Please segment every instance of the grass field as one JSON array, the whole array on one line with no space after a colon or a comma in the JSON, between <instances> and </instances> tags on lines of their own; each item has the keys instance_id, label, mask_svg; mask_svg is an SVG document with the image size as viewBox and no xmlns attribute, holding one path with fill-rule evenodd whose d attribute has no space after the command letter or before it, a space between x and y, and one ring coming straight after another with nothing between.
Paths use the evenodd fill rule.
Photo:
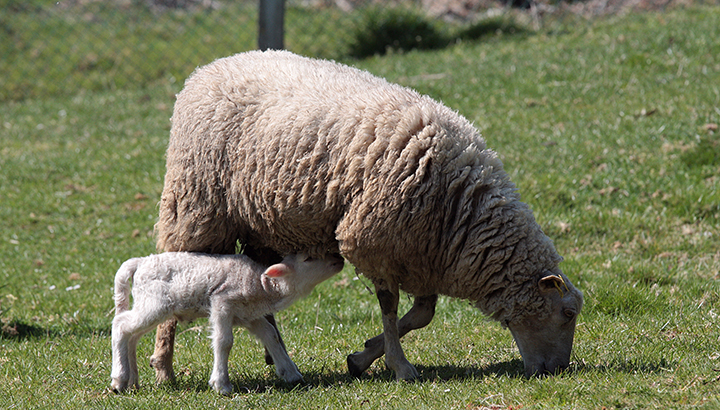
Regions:
<instances>
[{"instance_id":1,"label":"grass field","mask_svg":"<svg viewBox=\"0 0 720 410\"><path fill-rule=\"evenodd\" d=\"M261 347L245 332L237 329L230 373L238 394L222 398L207 387L212 360L205 320L180 326L175 361L178 380L175 385L153 386L154 371L145 365L154 345L150 334L139 345L141 390L119 396L109 391L113 274L124 259L154 252L153 228L164 174L164 153L177 83L157 81L140 90L83 92L62 96L0 103L0 408L386 408L477 409L560 408L720 408L720 129L720 8L694 8L657 14L635 14L592 21L548 21L542 30L515 35L495 35L480 41L463 41L435 51L395 53L350 63L436 98L466 116L481 129L490 146L498 151L523 197L566 261L560 267L585 294L570 369L557 377L524 379L521 359L508 331L483 317L466 302L441 298L433 324L402 339L406 354L422 373L422 382L398 383L380 360L359 380L346 375L345 355L362 348L364 340L380 331L379 309L365 279L356 277L351 267L318 287L307 299L277 315L288 348L308 383L299 387L285 386L263 362ZM403 298L401 310L409 308L409 299Z\"/></svg>"}]
</instances>

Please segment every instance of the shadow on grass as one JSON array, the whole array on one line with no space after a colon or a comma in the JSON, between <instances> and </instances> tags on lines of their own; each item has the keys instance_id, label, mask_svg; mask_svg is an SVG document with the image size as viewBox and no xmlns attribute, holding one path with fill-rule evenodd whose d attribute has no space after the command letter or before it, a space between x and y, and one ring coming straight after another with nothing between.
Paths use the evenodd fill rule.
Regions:
<instances>
[{"instance_id":1,"label":"shadow on grass","mask_svg":"<svg viewBox=\"0 0 720 410\"><path fill-rule=\"evenodd\" d=\"M452 365L432 366L424 366L420 365L416 366L422 376L423 380L432 381L440 381L477 379L492 376L496 377L503 376L511 378L520 378L524 377L524 366L522 360L518 359L514 359L509 361L493 363L483 367L471 366L460 367Z\"/></svg>"},{"instance_id":2,"label":"shadow on grass","mask_svg":"<svg viewBox=\"0 0 720 410\"><path fill-rule=\"evenodd\" d=\"M596 364L580 363L572 365L566 372L573 374L598 373L625 373L629 374L636 373L651 373L655 374L665 372L673 369L677 366L677 362L671 362L663 358L656 360L641 358L632 358L623 360L617 359L613 360L608 363L600 364Z\"/></svg>"},{"instance_id":3,"label":"shadow on grass","mask_svg":"<svg viewBox=\"0 0 720 410\"><path fill-rule=\"evenodd\" d=\"M12 321L0 327L0 340L20 341L44 339L49 338L59 338L71 335L81 337L89 337L97 335L110 335L110 325L95 325L88 323L75 323L54 327L44 327L26 323L22 321Z\"/></svg>"},{"instance_id":4,"label":"shadow on grass","mask_svg":"<svg viewBox=\"0 0 720 410\"><path fill-rule=\"evenodd\" d=\"M303 372L304 382L300 384L287 383L274 376L260 377L248 377L236 373L230 377L236 394L259 394L273 391L286 392L309 392L316 388L341 387L364 381L395 382L394 372L386 368L366 372L358 378L352 376L346 371ZM476 366L459 366L449 365L431 366L415 365L422 377L414 383L434 383L452 381L478 380L489 377L525 378L523 361L518 358L509 361L499 362L480 367ZM605 364L596 364L574 363L561 374L564 378L590 373L660 373L673 368L674 364L662 359L658 361L638 359L634 360L616 361ZM203 392L211 390L207 380L208 372L195 372L189 375L179 375L178 380L173 383L166 383L161 387L171 390Z\"/></svg>"},{"instance_id":5,"label":"shadow on grass","mask_svg":"<svg viewBox=\"0 0 720 410\"><path fill-rule=\"evenodd\" d=\"M235 394L259 394L273 391L286 392L309 392L317 388L343 387L358 382L366 381L395 382L394 371L384 368L368 372L358 378L351 376L346 370L336 371L302 372L305 381L300 384L287 383L274 376L260 377L248 377L242 374L230 374ZM451 365L437 366L416 366L422 377L414 382L419 383L480 379L487 376L523 377L523 365L521 360L513 360L482 367L460 367ZM210 369L206 371L200 371L187 374L179 374L176 381L163 384L159 387L171 391L184 391L205 392L211 390L207 379Z\"/></svg>"},{"instance_id":6,"label":"shadow on grass","mask_svg":"<svg viewBox=\"0 0 720 410\"><path fill-rule=\"evenodd\" d=\"M12 322L3 325L0 329L0 340L24 340L45 337L49 334L49 331L41 327L21 322Z\"/></svg>"}]
</instances>

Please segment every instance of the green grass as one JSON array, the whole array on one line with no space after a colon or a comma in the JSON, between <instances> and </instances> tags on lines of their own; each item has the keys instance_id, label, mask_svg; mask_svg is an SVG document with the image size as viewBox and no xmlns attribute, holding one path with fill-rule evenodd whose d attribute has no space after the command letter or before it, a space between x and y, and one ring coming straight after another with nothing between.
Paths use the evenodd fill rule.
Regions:
<instances>
[{"instance_id":1,"label":"green grass","mask_svg":"<svg viewBox=\"0 0 720 410\"><path fill-rule=\"evenodd\" d=\"M146 2L133 2L133 6L120 2L52 2L40 0L29 3L13 0L0 0L0 74L0 101L73 94L81 90L112 90L145 87L161 83L181 83L195 68L218 58L257 48L257 1L223 2L219 8L171 9L160 11L146 7ZM345 55L350 36L343 33L354 24L354 16L331 8L316 10L289 5L287 9L286 46L300 53L329 58Z\"/></svg>"},{"instance_id":2,"label":"green grass","mask_svg":"<svg viewBox=\"0 0 720 410\"><path fill-rule=\"evenodd\" d=\"M310 297L278 315L287 346L308 383L300 387L285 386L263 362L260 346L240 329L231 356L231 376L238 393L228 398L218 396L206 386L213 360L204 320L180 327L175 360L178 382L173 386L152 386L153 372L146 364L154 344L150 334L139 345L142 390L121 396L109 393L111 297L114 272L125 259L154 252L151 232L157 213L172 104L180 83L161 79L138 91L80 91L66 97L29 98L0 106L0 408L492 408L719 408L720 383L720 168L718 134L705 124L720 124L720 8L696 8L657 14L631 15L592 22L549 22L545 30L520 36L492 35L481 42L463 41L439 50L394 53L353 63L365 69L438 98L473 121L500 155L524 198L565 259L562 268L585 294L586 304L579 320L570 370L554 378L523 379L522 362L508 332L483 317L466 302L441 298L434 323L403 338L404 349L424 378L418 383L397 383L380 360L360 380L347 377L345 357L380 330L379 309L363 278L356 280L350 268L318 287ZM404 297L401 310L410 306Z\"/></svg>"},{"instance_id":3,"label":"green grass","mask_svg":"<svg viewBox=\"0 0 720 410\"><path fill-rule=\"evenodd\" d=\"M184 79L197 67L224 56L255 49L257 45L257 20L258 10L256 1L216 2L217 7L159 8L148 7L149 1L94 1L0 0L0 101L76 94L79 90L96 91L141 88L170 83L179 88ZM512 20L503 17L487 19L463 26L434 21L416 10L405 8L380 8L368 7L348 14L333 7L303 7L301 1L287 3L285 19L285 47L297 53L321 58L344 59L384 53L388 50L409 50L415 48L441 48L459 39L478 39L499 31L513 33L523 31Z\"/></svg>"}]
</instances>

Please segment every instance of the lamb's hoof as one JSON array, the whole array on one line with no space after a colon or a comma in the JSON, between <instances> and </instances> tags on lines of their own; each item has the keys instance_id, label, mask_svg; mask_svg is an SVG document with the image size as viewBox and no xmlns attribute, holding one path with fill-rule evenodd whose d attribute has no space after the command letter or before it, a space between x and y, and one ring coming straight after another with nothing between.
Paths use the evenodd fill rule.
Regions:
<instances>
[{"instance_id":1,"label":"lamb's hoof","mask_svg":"<svg viewBox=\"0 0 720 410\"><path fill-rule=\"evenodd\" d=\"M233 388L232 384L230 382L222 383L218 381L210 380L209 385L218 393L225 396L229 396L232 394Z\"/></svg>"},{"instance_id":2,"label":"lamb's hoof","mask_svg":"<svg viewBox=\"0 0 720 410\"><path fill-rule=\"evenodd\" d=\"M285 382L292 385L296 385L304 383L304 380L302 375L294 364L293 362L291 366L282 366L276 367L276 372L277 376L281 378Z\"/></svg>"},{"instance_id":3,"label":"lamb's hoof","mask_svg":"<svg viewBox=\"0 0 720 410\"><path fill-rule=\"evenodd\" d=\"M113 378L111 382L111 388L114 393L121 393L127 390L128 386L128 380L122 381L116 378Z\"/></svg>"}]
</instances>

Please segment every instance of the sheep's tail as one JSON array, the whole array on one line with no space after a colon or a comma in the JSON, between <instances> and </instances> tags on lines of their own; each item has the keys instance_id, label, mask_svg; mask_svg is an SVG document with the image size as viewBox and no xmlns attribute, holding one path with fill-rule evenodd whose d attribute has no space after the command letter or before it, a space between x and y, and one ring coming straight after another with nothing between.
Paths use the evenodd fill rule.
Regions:
<instances>
[{"instance_id":1,"label":"sheep's tail","mask_svg":"<svg viewBox=\"0 0 720 410\"><path fill-rule=\"evenodd\" d=\"M133 258L123 263L117 272L115 278L114 296L115 304L115 311L116 315L128 310L129 308L130 283L140 263L141 258Z\"/></svg>"}]
</instances>

